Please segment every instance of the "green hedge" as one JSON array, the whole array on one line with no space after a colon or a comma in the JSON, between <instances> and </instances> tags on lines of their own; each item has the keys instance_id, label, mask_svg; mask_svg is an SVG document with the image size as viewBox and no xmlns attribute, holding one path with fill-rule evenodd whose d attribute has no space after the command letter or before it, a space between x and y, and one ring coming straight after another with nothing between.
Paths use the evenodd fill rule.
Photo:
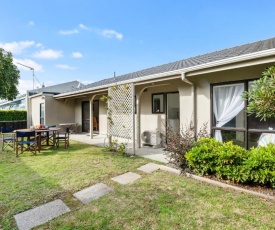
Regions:
<instances>
[{"instance_id":1,"label":"green hedge","mask_svg":"<svg viewBox=\"0 0 275 230\"><path fill-rule=\"evenodd\" d=\"M18 121L27 120L27 111L21 110L0 110L0 121Z\"/></svg>"},{"instance_id":2,"label":"green hedge","mask_svg":"<svg viewBox=\"0 0 275 230\"><path fill-rule=\"evenodd\" d=\"M230 180L236 182L249 183L253 182L264 185L275 187L275 145L270 143L267 147L253 148L249 151L239 146L235 145L231 142L222 143L211 138L203 138L196 142L195 146L185 155L188 164L193 171L201 175L206 175L213 174L220 178Z\"/></svg>"}]
</instances>

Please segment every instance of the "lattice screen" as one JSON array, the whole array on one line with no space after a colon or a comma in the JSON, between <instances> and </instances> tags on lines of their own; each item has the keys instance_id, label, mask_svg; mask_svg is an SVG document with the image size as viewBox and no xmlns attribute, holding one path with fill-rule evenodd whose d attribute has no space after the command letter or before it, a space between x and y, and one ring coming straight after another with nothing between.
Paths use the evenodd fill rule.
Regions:
<instances>
[{"instance_id":1,"label":"lattice screen","mask_svg":"<svg viewBox=\"0 0 275 230\"><path fill-rule=\"evenodd\" d=\"M116 137L119 137L129 139L133 139L134 121L133 117L134 113L134 85L132 84L125 84L121 85L118 85L108 88L108 95L110 98L108 101L108 115L111 122L109 122L109 135Z\"/></svg>"}]
</instances>

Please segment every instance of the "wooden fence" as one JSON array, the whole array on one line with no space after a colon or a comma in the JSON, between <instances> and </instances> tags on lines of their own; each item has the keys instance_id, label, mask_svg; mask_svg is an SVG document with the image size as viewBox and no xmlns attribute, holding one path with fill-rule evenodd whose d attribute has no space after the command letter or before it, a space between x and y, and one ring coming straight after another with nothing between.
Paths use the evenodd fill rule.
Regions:
<instances>
[{"instance_id":1,"label":"wooden fence","mask_svg":"<svg viewBox=\"0 0 275 230\"><path fill-rule=\"evenodd\" d=\"M25 120L21 121L0 121L0 127L12 127L13 130L18 129L26 129L27 127L27 121Z\"/></svg>"}]
</instances>

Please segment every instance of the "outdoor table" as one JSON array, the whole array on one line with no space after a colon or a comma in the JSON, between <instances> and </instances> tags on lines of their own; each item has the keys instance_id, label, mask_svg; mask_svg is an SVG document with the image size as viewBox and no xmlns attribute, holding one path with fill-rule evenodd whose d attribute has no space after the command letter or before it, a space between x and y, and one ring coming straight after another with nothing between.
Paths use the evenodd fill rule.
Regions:
<instances>
[{"instance_id":1,"label":"outdoor table","mask_svg":"<svg viewBox=\"0 0 275 230\"><path fill-rule=\"evenodd\" d=\"M58 125L62 126L70 128L68 129L71 130L75 133L76 133L76 130L78 123L62 123Z\"/></svg>"},{"instance_id":2,"label":"outdoor table","mask_svg":"<svg viewBox=\"0 0 275 230\"><path fill-rule=\"evenodd\" d=\"M270 143L275 143L275 134L273 133L262 133L259 139L258 144L260 146L266 146Z\"/></svg>"},{"instance_id":3,"label":"outdoor table","mask_svg":"<svg viewBox=\"0 0 275 230\"><path fill-rule=\"evenodd\" d=\"M46 133L47 135L47 139L46 146L51 146L49 143L49 133L52 132L53 132L53 143L52 147L53 146L55 145L55 138L56 132L60 130L60 128L44 128L40 129L22 129L14 130L14 132L18 131L23 132L31 132L35 131L36 135L37 133L38 139L38 148L40 152L41 148L42 144L41 145L42 140L41 135L42 137L42 133Z\"/></svg>"}]
</instances>

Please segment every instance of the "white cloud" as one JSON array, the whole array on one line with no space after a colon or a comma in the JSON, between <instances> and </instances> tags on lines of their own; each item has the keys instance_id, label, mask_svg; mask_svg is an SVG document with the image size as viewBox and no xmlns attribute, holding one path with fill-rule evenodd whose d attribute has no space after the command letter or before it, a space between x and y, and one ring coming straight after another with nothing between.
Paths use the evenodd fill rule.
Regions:
<instances>
[{"instance_id":1,"label":"white cloud","mask_svg":"<svg viewBox=\"0 0 275 230\"><path fill-rule=\"evenodd\" d=\"M33 80L27 80L19 79L19 83L18 88L19 94L25 94L27 90L33 90L34 87L34 89L41 88L40 82L39 84L36 79L33 83ZM47 83L43 85L47 86L52 85ZM42 81L41 84L43 84Z\"/></svg>"},{"instance_id":2,"label":"white cloud","mask_svg":"<svg viewBox=\"0 0 275 230\"><path fill-rule=\"evenodd\" d=\"M73 52L72 55L73 58L83 58L84 57L82 53L78 52Z\"/></svg>"},{"instance_id":3,"label":"white cloud","mask_svg":"<svg viewBox=\"0 0 275 230\"><path fill-rule=\"evenodd\" d=\"M33 56L33 57L37 58L48 59L57 59L63 57L63 51L59 50L56 50L48 49L46 50L42 50L39 52L34 53Z\"/></svg>"},{"instance_id":4,"label":"white cloud","mask_svg":"<svg viewBox=\"0 0 275 230\"><path fill-rule=\"evenodd\" d=\"M44 71L43 66L39 64L32 60L28 59L19 59L13 58L13 63L19 68L17 69L28 71L30 71L30 69L21 65L20 64L24 64L23 65L33 68L35 72L40 72ZM19 65L18 63L19 63L20 63Z\"/></svg>"},{"instance_id":5,"label":"white cloud","mask_svg":"<svg viewBox=\"0 0 275 230\"><path fill-rule=\"evenodd\" d=\"M31 80L25 80L19 79L19 83L18 88L19 94L25 94L27 90L32 90L33 88L33 81Z\"/></svg>"},{"instance_id":6,"label":"white cloud","mask_svg":"<svg viewBox=\"0 0 275 230\"><path fill-rule=\"evenodd\" d=\"M114 30L110 30L106 29L104 31L103 29L100 33L101 35L108 38L112 38L114 37L118 39L119 40L121 40L123 38L123 34L119 33Z\"/></svg>"},{"instance_id":7,"label":"white cloud","mask_svg":"<svg viewBox=\"0 0 275 230\"><path fill-rule=\"evenodd\" d=\"M28 48L36 44L35 43L34 41L21 41L19 42L4 43L0 43L0 47L7 51L12 52L14 54L20 54L23 50Z\"/></svg>"},{"instance_id":8,"label":"white cloud","mask_svg":"<svg viewBox=\"0 0 275 230\"><path fill-rule=\"evenodd\" d=\"M92 29L82 24L79 24L79 27L82 29L86 30L90 30Z\"/></svg>"},{"instance_id":9,"label":"white cloud","mask_svg":"<svg viewBox=\"0 0 275 230\"><path fill-rule=\"evenodd\" d=\"M58 68L70 70L75 70L76 68L77 67L73 67L66 64L57 64L56 67Z\"/></svg>"},{"instance_id":10,"label":"white cloud","mask_svg":"<svg viewBox=\"0 0 275 230\"><path fill-rule=\"evenodd\" d=\"M72 29L74 30L61 30L58 32L62 35L68 35L80 33L79 32L77 29Z\"/></svg>"},{"instance_id":11,"label":"white cloud","mask_svg":"<svg viewBox=\"0 0 275 230\"><path fill-rule=\"evenodd\" d=\"M34 21L29 21L28 24L30 26L34 26L35 25Z\"/></svg>"},{"instance_id":12,"label":"white cloud","mask_svg":"<svg viewBox=\"0 0 275 230\"><path fill-rule=\"evenodd\" d=\"M44 48L43 44L39 43L38 44L37 42L36 47L40 48Z\"/></svg>"}]
</instances>

